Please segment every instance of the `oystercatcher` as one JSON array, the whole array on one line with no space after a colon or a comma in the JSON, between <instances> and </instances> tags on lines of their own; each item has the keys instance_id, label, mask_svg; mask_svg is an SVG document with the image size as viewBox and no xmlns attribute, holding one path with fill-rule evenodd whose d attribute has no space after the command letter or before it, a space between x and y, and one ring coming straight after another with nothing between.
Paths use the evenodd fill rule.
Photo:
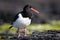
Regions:
<instances>
[{"instance_id":1,"label":"oystercatcher","mask_svg":"<svg viewBox=\"0 0 60 40\"><path fill-rule=\"evenodd\" d=\"M18 39L21 35L20 34L20 29L24 29L25 35L23 36L27 36L26 33L27 30L26 29L27 26L31 24L31 17L33 16L31 12L31 11L35 12L39 14L39 13L40 12L35 9L30 5L25 5L23 9L24 10L18 13L17 14L14 19L11 27L8 28L11 29L13 27L17 27L18 29Z\"/></svg>"}]
</instances>

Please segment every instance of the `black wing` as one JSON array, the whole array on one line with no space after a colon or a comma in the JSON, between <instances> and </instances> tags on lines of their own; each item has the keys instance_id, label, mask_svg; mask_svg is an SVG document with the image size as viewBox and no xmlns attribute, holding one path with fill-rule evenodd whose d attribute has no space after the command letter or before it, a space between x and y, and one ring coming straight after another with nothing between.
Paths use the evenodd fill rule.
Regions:
<instances>
[{"instance_id":1,"label":"black wing","mask_svg":"<svg viewBox=\"0 0 60 40\"><path fill-rule=\"evenodd\" d=\"M21 13L19 11L19 13L18 12L13 20L13 22L17 20L15 19L17 19L19 14Z\"/></svg>"}]
</instances>

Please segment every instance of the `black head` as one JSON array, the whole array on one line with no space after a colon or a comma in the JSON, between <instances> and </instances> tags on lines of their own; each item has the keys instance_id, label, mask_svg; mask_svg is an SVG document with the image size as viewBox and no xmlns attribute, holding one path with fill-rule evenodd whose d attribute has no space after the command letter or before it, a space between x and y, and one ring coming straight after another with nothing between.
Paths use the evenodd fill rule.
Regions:
<instances>
[{"instance_id":1,"label":"black head","mask_svg":"<svg viewBox=\"0 0 60 40\"><path fill-rule=\"evenodd\" d=\"M23 9L24 10L26 10L32 7L31 5L25 5Z\"/></svg>"},{"instance_id":2,"label":"black head","mask_svg":"<svg viewBox=\"0 0 60 40\"><path fill-rule=\"evenodd\" d=\"M23 11L27 12L31 11L30 12L32 11L35 12L39 14L40 12L35 9L30 5L25 5L23 9Z\"/></svg>"},{"instance_id":3,"label":"black head","mask_svg":"<svg viewBox=\"0 0 60 40\"><path fill-rule=\"evenodd\" d=\"M31 17L32 15L32 11L38 13L40 12L35 9L30 5L25 5L22 12L23 17Z\"/></svg>"}]
</instances>

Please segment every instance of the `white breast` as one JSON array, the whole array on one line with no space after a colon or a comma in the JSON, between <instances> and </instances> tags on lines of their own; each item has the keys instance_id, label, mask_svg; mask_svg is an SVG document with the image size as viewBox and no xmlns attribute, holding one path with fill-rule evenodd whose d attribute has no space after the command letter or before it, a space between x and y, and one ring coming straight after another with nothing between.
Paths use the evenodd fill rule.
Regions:
<instances>
[{"instance_id":1,"label":"white breast","mask_svg":"<svg viewBox=\"0 0 60 40\"><path fill-rule=\"evenodd\" d=\"M31 22L31 18L30 20L27 16L27 18L23 18L21 14L19 14L19 17L13 24L14 27L18 27L22 28L28 26Z\"/></svg>"}]
</instances>

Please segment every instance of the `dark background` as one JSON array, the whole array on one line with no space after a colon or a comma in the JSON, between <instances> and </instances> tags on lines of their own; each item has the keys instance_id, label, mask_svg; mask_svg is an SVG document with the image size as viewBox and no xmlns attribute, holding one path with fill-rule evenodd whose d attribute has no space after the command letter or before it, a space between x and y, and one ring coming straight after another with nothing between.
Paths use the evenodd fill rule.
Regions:
<instances>
[{"instance_id":1,"label":"dark background","mask_svg":"<svg viewBox=\"0 0 60 40\"><path fill-rule=\"evenodd\" d=\"M22 11L22 9L26 4L30 4L31 5L35 8L40 11L40 15L34 14L33 18L32 19L32 23L40 23L44 21L53 20L60 20L60 0L0 0L0 23L7 22L11 23L15 15L20 11Z\"/></svg>"}]
</instances>

